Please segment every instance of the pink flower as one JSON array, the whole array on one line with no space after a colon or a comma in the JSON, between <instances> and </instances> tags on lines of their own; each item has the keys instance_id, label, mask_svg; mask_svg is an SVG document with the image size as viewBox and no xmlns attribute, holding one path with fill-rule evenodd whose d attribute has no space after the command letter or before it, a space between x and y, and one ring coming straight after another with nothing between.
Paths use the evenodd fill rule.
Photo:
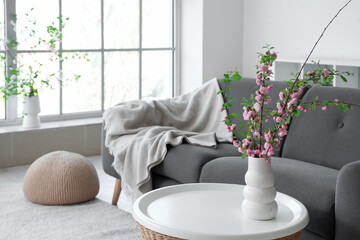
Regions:
<instances>
[{"instance_id":1,"label":"pink flower","mask_svg":"<svg viewBox=\"0 0 360 240\"><path fill-rule=\"evenodd\" d=\"M309 109L304 109L304 112L307 112L308 110Z\"/></svg>"},{"instance_id":2,"label":"pink flower","mask_svg":"<svg viewBox=\"0 0 360 240\"><path fill-rule=\"evenodd\" d=\"M273 84L271 84L266 88L270 91L273 87Z\"/></svg>"},{"instance_id":3,"label":"pink flower","mask_svg":"<svg viewBox=\"0 0 360 240\"><path fill-rule=\"evenodd\" d=\"M231 137L230 142L234 142L234 138L232 138Z\"/></svg>"},{"instance_id":4,"label":"pink flower","mask_svg":"<svg viewBox=\"0 0 360 240\"><path fill-rule=\"evenodd\" d=\"M271 61L269 64L269 65L271 68L273 64L272 63Z\"/></svg>"},{"instance_id":5,"label":"pink flower","mask_svg":"<svg viewBox=\"0 0 360 240\"><path fill-rule=\"evenodd\" d=\"M264 147L266 150L273 147L272 146L269 142L268 143L267 141L264 145Z\"/></svg>"},{"instance_id":6,"label":"pink flower","mask_svg":"<svg viewBox=\"0 0 360 240\"><path fill-rule=\"evenodd\" d=\"M256 79L257 77L257 80L261 80L262 78L262 76L261 75L257 75Z\"/></svg>"},{"instance_id":7,"label":"pink flower","mask_svg":"<svg viewBox=\"0 0 360 240\"><path fill-rule=\"evenodd\" d=\"M267 116L265 120L265 122L269 122L270 120L269 116Z\"/></svg>"},{"instance_id":8,"label":"pink flower","mask_svg":"<svg viewBox=\"0 0 360 240\"><path fill-rule=\"evenodd\" d=\"M266 65L262 65L261 64L260 69L263 73L266 73L268 70L268 66Z\"/></svg>"},{"instance_id":9,"label":"pink flower","mask_svg":"<svg viewBox=\"0 0 360 240\"><path fill-rule=\"evenodd\" d=\"M240 143L238 140L235 140L233 143L234 146L236 147L240 147L241 144Z\"/></svg>"},{"instance_id":10,"label":"pink flower","mask_svg":"<svg viewBox=\"0 0 360 240\"><path fill-rule=\"evenodd\" d=\"M260 112L261 108L261 105L259 103L255 103L253 107L254 107L254 108L257 113Z\"/></svg>"},{"instance_id":11,"label":"pink flower","mask_svg":"<svg viewBox=\"0 0 360 240\"><path fill-rule=\"evenodd\" d=\"M261 95L257 95L255 98L260 104L262 101L263 100Z\"/></svg>"},{"instance_id":12,"label":"pink flower","mask_svg":"<svg viewBox=\"0 0 360 240\"><path fill-rule=\"evenodd\" d=\"M260 93L264 95L268 93L269 91L269 89L268 88L264 86L260 86L260 90L259 88Z\"/></svg>"},{"instance_id":13,"label":"pink flower","mask_svg":"<svg viewBox=\"0 0 360 240\"><path fill-rule=\"evenodd\" d=\"M282 119L283 121L282 117L276 117L275 120L276 122L280 122Z\"/></svg>"},{"instance_id":14,"label":"pink flower","mask_svg":"<svg viewBox=\"0 0 360 240\"><path fill-rule=\"evenodd\" d=\"M239 152L243 153L247 150L246 149L239 147L238 150Z\"/></svg>"},{"instance_id":15,"label":"pink flower","mask_svg":"<svg viewBox=\"0 0 360 240\"><path fill-rule=\"evenodd\" d=\"M293 98L297 99L299 97L300 93L298 92L293 93L291 94L291 98Z\"/></svg>"},{"instance_id":16,"label":"pink flower","mask_svg":"<svg viewBox=\"0 0 360 240\"><path fill-rule=\"evenodd\" d=\"M303 109L304 111L304 107L300 105L299 104L298 109L302 111Z\"/></svg>"},{"instance_id":17,"label":"pink flower","mask_svg":"<svg viewBox=\"0 0 360 240\"><path fill-rule=\"evenodd\" d=\"M253 135L255 138L260 138L260 133L257 131L255 131Z\"/></svg>"},{"instance_id":18,"label":"pink flower","mask_svg":"<svg viewBox=\"0 0 360 240\"><path fill-rule=\"evenodd\" d=\"M285 99L285 93L281 92L280 91L279 96L280 100L284 101Z\"/></svg>"},{"instance_id":19,"label":"pink flower","mask_svg":"<svg viewBox=\"0 0 360 240\"><path fill-rule=\"evenodd\" d=\"M269 131L264 133L264 137L266 142L269 142L271 138L271 132L269 129Z\"/></svg>"},{"instance_id":20,"label":"pink flower","mask_svg":"<svg viewBox=\"0 0 360 240\"><path fill-rule=\"evenodd\" d=\"M329 78L330 75L328 69L324 68L326 69L323 69L323 72L324 76L326 79Z\"/></svg>"},{"instance_id":21,"label":"pink flower","mask_svg":"<svg viewBox=\"0 0 360 240\"><path fill-rule=\"evenodd\" d=\"M261 80L260 79L256 79L256 83L257 85L261 85Z\"/></svg>"},{"instance_id":22,"label":"pink flower","mask_svg":"<svg viewBox=\"0 0 360 240\"><path fill-rule=\"evenodd\" d=\"M265 104L269 104L271 102L271 98L268 96L264 101Z\"/></svg>"},{"instance_id":23,"label":"pink flower","mask_svg":"<svg viewBox=\"0 0 360 240\"><path fill-rule=\"evenodd\" d=\"M334 104L338 106L340 102L339 99L335 99L334 101L336 103Z\"/></svg>"},{"instance_id":24,"label":"pink flower","mask_svg":"<svg viewBox=\"0 0 360 240\"><path fill-rule=\"evenodd\" d=\"M310 71L306 73L308 74L306 75L311 76L315 74L315 72L314 71Z\"/></svg>"},{"instance_id":25,"label":"pink flower","mask_svg":"<svg viewBox=\"0 0 360 240\"><path fill-rule=\"evenodd\" d=\"M250 120L253 115L254 115L256 114L252 111L248 111L247 113L244 112L243 116L245 121L246 119L247 121Z\"/></svg>"},{"instance_id":26,"label":"pink flower","mask_svg":"<svg viewBox=\"0 0 360 240\"><path fill-rule=\"evenodd\" d=\"M324 109L324 111L328 109L328 107L327 106L323 106L322 109L323 111Z\"/></svg>"},{"instance_id":27,"label":"pink flower","mask_svg":"<svg viewBox=\"0 0 360 240\"><path fill-rule=\"evenodd\" d=\"M232 131L236 128L236 124L232 124L230 128Z\"/></svg>"},{"instance_id":28,"label":"pink flower","mask_svg":"<svg viewBox=\"0 0 360 240\"><path fill-rule=\"evenodd\" d=\"M277 58L277 54L275 53L273 53L273 57L276 59Z\"/></svg>"},{"instance_id":29,"label":"pink flower","mask_svg":"<svg viewBox=\"0 0 360 240\"><path fill-rule=\"evenodd\" d=\"M220 112L224 112L222 111L224 110L221 106L220 111Z\"/></svg>"},{"instance_id":30,"label":"pink flower","mask_svg":"<svg viewBox=\"0 0 360 240\"><path fill-rule=\"evenodd\" d=\"M232 132L231 128L228 126L227 125L227 130L230 134Z\"/></svg>"}]
</instances>

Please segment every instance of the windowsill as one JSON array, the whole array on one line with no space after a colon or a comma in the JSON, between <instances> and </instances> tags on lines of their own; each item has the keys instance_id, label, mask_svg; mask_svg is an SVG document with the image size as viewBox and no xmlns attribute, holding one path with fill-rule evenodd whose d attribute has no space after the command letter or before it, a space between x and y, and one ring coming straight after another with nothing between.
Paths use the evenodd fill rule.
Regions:
<instances>
[{"instance_id":1,"label":"windowsill","mask_svg":"<svg viewBox=\"0 0 360 240\"><path fill-rule=\"evenodd\" d=\"M102 123L102 119L101 117L98 117L94 118L87 118L70 120L56 121L41 123L41 126L37 128L25 128L20 125L10 126L6 126L0 127L0 134L5 133L21 132L34 131L42 130L47 129L56 129L61 128L78 126L91 125L101 124Z\"/></svg>"}]
</instances>

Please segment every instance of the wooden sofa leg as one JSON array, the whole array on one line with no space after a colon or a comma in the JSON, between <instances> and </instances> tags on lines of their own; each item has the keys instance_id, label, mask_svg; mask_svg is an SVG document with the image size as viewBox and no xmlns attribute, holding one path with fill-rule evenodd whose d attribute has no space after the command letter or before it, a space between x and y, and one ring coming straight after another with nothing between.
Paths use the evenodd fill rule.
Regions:
<instances>
[{"instance_id":1,"label":"wooden sofa leg","mask_svg":"<svg viewBox=\"0 0 360 240\"><path fill-rule=\"evenodd\" d=\"M117 204L121 190L121 179L116 179L115 187L113 196L112 203L113 205L117 205Z\"/></svg>"}]
</instances>

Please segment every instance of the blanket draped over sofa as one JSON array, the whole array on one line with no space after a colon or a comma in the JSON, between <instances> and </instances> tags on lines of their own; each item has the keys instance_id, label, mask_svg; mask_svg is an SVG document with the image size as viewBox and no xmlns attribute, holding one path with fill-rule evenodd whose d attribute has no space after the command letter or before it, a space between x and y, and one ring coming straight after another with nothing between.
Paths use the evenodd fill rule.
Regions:
<instances>
[{"instance_id":1,"label":"blanket draped over sofa","mask_svg":"<svg viewBox=\"0 0 360 240\"><path fill-rule=\"evenodd\" d=\"M230 140L231 134L226 129L224 125L219 123L226 117L226 111L218 112L224 102L222 96L216 94L220 89L216 77L199 88L189 93L173 98L147 101L143 100L137 100L119 104L108 109L104 114L104 123L106 132L105 141L105 146L109 148L110 153L114 156L114 161L113 166L122 178L122 193L132 201L144 193L152 189L151 175L150 172L151 168L161 163L164 159L167 152L167 145L178 146L184 139L190 144L194 144L207 147L216 147L216 142L224 142ZM129 139L129 135L134 136ZM126 142L121 140L126 138Z\"/></svg>"}]
</instances>

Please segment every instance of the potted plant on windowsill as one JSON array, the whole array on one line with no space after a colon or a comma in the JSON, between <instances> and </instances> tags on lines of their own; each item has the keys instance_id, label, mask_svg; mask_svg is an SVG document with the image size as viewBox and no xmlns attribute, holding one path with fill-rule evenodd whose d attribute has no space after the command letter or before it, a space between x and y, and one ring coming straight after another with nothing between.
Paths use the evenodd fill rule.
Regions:
<instances>
[{"instance_id":1,"label":"potted plant on windowsill","mask_svg":"<svg viewBox=\"0 0 360 240\"><path fill-rule=\"evenodd\" d=\"M37 38L37 44L31 48L31 52L22 54L18 54L15 58L14 53L19 44L15 39L8 39L4 41L5 48L8 54L13 60L12 66L10 66L10 72L6 78L5 85L0 88L3 94L5 100L13 98L20 94L24 96L23 118L24 116L23 127L28 128L35 128L40 126L40 122L38 114L40 113L40 107L39 90L43 88L51 88L55 82L59 82L61 87L65 81L80 79L80 75L76 75L71 79L63 79L63 75L61 71L46 74L44 70L44 63L34 58L37 55L37 49L45 46L45 51L51 53L48 61L57 61L62 62L69 58L73 58L89 60L86 54L80 54L77 52L73 52L64 57L60 48L60 44L63 38L62 30L65 26L65 25L62 15L57 18L60 28L58 28L54 21L46 27L47 36L46 39L41 38ZM32 20L29 14L25 14L28 24L19 32L24 33L31 38L35 38L37 32L32 27L36 25L36 20ZM29 59L33 58L30 64L26 62L23 57L27 53ZM16 16L14 16L14 29L16 29ZM6 61L5 57L3 57L2 61ZM16 103L16 101L8 101L9 102ZM68 21L69 17L64 20ZM31 12L34 11L32 7Z\"/></svg>"}]
</instances>

